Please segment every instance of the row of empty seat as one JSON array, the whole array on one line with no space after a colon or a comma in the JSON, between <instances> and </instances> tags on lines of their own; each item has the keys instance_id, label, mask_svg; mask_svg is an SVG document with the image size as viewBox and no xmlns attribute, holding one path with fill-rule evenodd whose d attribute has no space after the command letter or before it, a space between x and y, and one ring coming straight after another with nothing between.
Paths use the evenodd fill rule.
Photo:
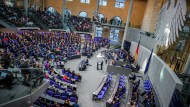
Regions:
<instances>
[{"instance_id":1,"label":"row of empty seat","mask_svg":"<svg viewBox=\"0 0 190 107\"><path fill-rule=\"evenodd\" d=\"M100 84L96 90L93 94L93 100L99 100L103 98L111 83L113 74L109 74L109 75L103 77L103 79Z\"/></svg>"}]
</instances>

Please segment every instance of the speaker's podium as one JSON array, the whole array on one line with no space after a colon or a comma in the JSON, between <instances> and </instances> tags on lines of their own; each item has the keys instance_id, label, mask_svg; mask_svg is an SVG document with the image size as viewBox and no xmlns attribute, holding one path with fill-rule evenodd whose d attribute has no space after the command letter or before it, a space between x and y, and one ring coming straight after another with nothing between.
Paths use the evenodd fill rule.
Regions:
<instances>
[{"instance_id":1,"label":"speaker's podium","mask_svg":"<svg viewBox=\"0 0 190 107\"><path fill-rule=\"evenodd\" d=\"M97 70L101 70L101 62L98 61L97 64Z\"/></svg>"}]
</instances>

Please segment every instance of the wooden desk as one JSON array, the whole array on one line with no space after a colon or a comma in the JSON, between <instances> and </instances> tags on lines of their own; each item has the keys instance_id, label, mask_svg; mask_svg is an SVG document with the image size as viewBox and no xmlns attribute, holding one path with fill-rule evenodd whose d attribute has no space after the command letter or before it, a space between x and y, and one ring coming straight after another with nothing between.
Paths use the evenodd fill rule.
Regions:
<instances>
[{"instance_id":1,"label":"wooden desk","mask_svg":"<svg viewBox=\"0 0 190 107\"><path fill-rule=\"evenodd\" d=\"M106 82L106 81L108 77L108 75L106 76L104 76L100 84L96 90L93 94L93 100L97 99L97 97L99 93L103 87Z\"/></svg>"},{"instance_id":2,"label":"wooden desk","mask_svg":"<svg viewBox=\"0 0 190 107\"><path fill-rule=\"evenodd\" d=\"M110 97L109 98L106 102L106 107L110 107L113 100L117 91L119 84L120 79L120 75L118 73L117 76L116 81L114 87L114 88Z\"/></svg>"}]
</instances>

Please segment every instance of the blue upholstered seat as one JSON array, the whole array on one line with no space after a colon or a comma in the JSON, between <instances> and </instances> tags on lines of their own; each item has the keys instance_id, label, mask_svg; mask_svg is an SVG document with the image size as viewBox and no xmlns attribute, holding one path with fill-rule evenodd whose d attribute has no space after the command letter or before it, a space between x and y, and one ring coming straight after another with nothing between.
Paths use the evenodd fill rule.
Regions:
<instances>
[{"instance_id":1,"label":"blue upholstered seat","mask_svg":"<svg viewBox=\"0 0 190 107\"><path fill-rule=\"evenodd\" d=\"M54 81L50 80L50 85L53 85L54 83Z\"/></svg>"},{"instance_id":2,"label":"blue upholstered seat","mask_svg":"<svg viewBox=\"0 0 190 107\"><path fill-rule=\"evenodd\" d=\"M75 102L76 100L76 98L74 97L70 97L70 102Z\"/></svg>"},{"instance_id":3,"label":"blue upholstered seat","mask_svg":"<svg viewBox=\"0 0 190 107\"><path fill-rule=\"evenodd\" d=\"M113 106L115 107L119 107L120 106L120 102L118 102Z\"/></svg>"},{"instance_id":4,"label":"blue upholstered seat","mask_svg":"<svg viewBox=\"0 0 190 107\"><path fill-rule=\"evenodd\" d=\"M63 100L67 100L67 96L61 96L62 101Z\"/></svg>"},{"instance_id":5,"label":"blue upholstered seat","mask_svg":"<svg viewBox=\"0 0 190 107\"><path fill-rule=\"evenodd\" d=\"M79 80L78 76L74 76L74 78L77 82Z\"/></svg>"},{"instance_id":6,"label":"blue upholstered seat","mask_svg":"<svg viewBox=\"0 0 190 107\"><path fill-rule=\"evenodd\" d=\"M47 94L50 96L53 96L53 92L49 90L47 90L46 93Z\"/></svg>"}]
</instances>

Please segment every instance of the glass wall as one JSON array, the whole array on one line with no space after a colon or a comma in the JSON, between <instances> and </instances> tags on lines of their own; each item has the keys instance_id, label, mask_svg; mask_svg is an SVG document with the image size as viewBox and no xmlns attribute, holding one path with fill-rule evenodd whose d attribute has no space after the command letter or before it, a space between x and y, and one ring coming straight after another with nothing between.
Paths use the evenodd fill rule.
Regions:
<instances>
[{"instance_id":1,"label":"glass wall","mask_svg":"<svg viewBox=\"0 0 190 107\"><path fill-rule=\"evenodd\" d=\"M185 24L182 28L182 31L179 32L179 38L175 38L177 39L176 42L171 45L170 45L168 49L164 49L164 47L160 47L158 53L158 54L171 68L172 69L177 73L182 73L185 65L186 63L187 58L188 60L188 54L190 54L190 27L189 29L190 23L190 17L189 13L186 18Z\"/></svg>"},{"instance_id":2,"label":"glass wall","mask_svg":"<svg viewBox=\"0 0 190 107\"><path fill-rule=\"evenodd\" d=\"M102 37L102 32L103 28L101 27L96 27L96 33L95 37Z\"/></svg>"},{"instance_id":3,"label":"glass wall","mask_svg":"<svg viewBox=\"0 0 190 107\"><path fill-rule=\"evenodd\" d=\"M119 29L113 28L111 28L110 33L110 40L114 41L118 41L119 31Z\"/></svg>"},{"instance_id":4,"label":"glass wall","mask_svg":"<svg viewBox=\"0 0 190 107\"><path fill-rule=\"evenodd\" d=\"M83 11L79 13L79 16L82 17L88 17L87 13Z\"/></svg>"}]
</instances>

